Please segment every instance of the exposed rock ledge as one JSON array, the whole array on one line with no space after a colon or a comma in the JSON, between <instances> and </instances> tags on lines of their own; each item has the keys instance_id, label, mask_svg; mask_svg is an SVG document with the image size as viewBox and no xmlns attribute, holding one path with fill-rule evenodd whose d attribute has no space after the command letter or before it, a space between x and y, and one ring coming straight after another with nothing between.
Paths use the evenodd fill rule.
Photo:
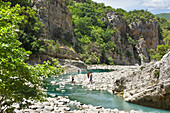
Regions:
<instances>
[{"instance_id":1,"label":"exposed rock ledge","mask_svg":"<svg viewBox=\"0 0 170 113\"><path fill-rule=\"evenodd\" d=\"M75 60L61 59L57 60L59 61L59 64L57 65L64 67L66 67L66 69L64 73L78 73L82 71L86 71L87 69L87 67L84 62Z\"/></svg>"},{"instance_id":2,"label":"exposed rock ledge","mask_svg":"<svg viewBox=\"0 0 170 113\"><path fill-rule=\"evenodd\" d=\"M163 60L153 63L145 64L145 65L138 67L140 66L111 66L106 68L102 68L105 69L116 69L116 71L101 73L93 73L93 84L89 84L89 81L86 74L80 74L74 77L77 84L80 84L89 88L99 90L99 89L103 90L107 90L111 93L115 93L118 94L123 97L126 101L142 105L158 108L170 110L170 52L169 52L161 59ZM89 69L96 69L94 65ZM102 69L101 66L100 65L100 69Z\"/></svg>"},{"instance_id":3,"label":"exposed rock ledge","mask_svg":"<svg viewBox=\"0 0 170 113\"><path fill-rule=\"evenodd\" d=\"M141 66L140 70L132 74L132 77L127 78L128 82L129 81L127 85L126 84L126 89L123 91L125 92L123 98L127 101L143 105L158 108L170 110L170 50L160 61L153 63L151 63L147 65Z\"/></svg>"}]
</instances>

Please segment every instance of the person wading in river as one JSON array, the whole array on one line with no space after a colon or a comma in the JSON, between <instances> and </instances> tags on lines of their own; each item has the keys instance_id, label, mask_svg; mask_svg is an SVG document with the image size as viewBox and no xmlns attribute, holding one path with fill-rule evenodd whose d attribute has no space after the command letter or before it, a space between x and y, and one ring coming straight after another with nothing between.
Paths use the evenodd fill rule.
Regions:
<instances>
[{"instance_id":1,"label":"person wading in river","mask_svg":"<svg viewBox=\"0 0 170 113\"><path fill-rule=\"evenodd\" d=\"M89 79L90 77L89 82L91 85L92 83L92 72L89 73Z\"/></svg>"},{"instance_id":2,"label":"person wading in river","mask_svg":"<svg viewBox=\"0 0 170 113\"><path fill-rule=\"evenodd\" d=\"M72 74L71 77L72 83L76 83L74 81L74 76Z\"/></svg>"},{"instance_id":3,"label":"person wading in river","mask_svg":"<svg viewBox=\"0 0 170 113\"><path fill-rule=\"evenodd\" d=\"M89 80L90 71L88 71L87 76Z\"/></svg>"}]
</instances>

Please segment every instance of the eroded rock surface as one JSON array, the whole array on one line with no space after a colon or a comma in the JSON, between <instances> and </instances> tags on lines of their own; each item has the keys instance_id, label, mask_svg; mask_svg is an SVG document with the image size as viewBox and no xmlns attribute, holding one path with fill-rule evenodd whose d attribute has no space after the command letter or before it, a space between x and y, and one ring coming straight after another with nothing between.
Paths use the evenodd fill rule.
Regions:
<instances>
[{"instance_id":1,"label":"eroded rock surface","mask_svg":"<svg viewBox=\"0 0 170 113\"><path fill-rule=\"evenodd\" d=\"M37 9L39 16L40 19L44 25L44 26L46 30L46 37L49 39L58 40L60 39L65 40L71 43L75 41L75 39L73 35L72 24L72 16L69 11L67 7L66 8L65 0L38 0L37 2L36 0L35 8Z\"/></svg>"},{"instance_id":2,"label":"eroded rock surface","mask_svg":"<svg viewBox=\"0 0 170 113\"><path fill-rule=\"evenodd\" d=\"M162 59L162 60L155 63L151 63L147 65L143 65L140 70L132 74L132 76L129 80L128 84L125 90L124 91L124 99L127 101L135 103L158 108L166 109L170 110L170 52L168 52Z\"/></svg>"}]
</instances>

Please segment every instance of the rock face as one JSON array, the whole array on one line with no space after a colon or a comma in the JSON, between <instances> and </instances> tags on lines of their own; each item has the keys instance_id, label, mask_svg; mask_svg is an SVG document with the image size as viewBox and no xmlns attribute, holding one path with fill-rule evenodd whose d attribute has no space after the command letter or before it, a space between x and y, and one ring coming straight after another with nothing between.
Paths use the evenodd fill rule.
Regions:
<instances>
[{"instance_id":1,"label":"rock face","mask_svg":"<svg viewBox=\"0 0 170 113\"><path fill-rule=\"evenodd\" d=\"M64 59L59 59L59 65L65 67L66 67L66 69L65 73L76 73L74 72L78 73L82 71L86 71L87 70L87 66L83 63L85 62L72 60Z\"/></svg>"},{"instance_id":2,"label":"rock face","mask_svg":"<svg viewBox=\"0 0 170 113\"><path fill-rule=\"evenodd\" d=\"M129 24L129 29L130 27L129 31L129 35L130 33L133 38L138 40L141 36L143 37L146 42L146 47L149 49L156 49L157 45L159 44L158 31L158 23L159 22L155 21L152 23L148 22L144 23L140 22L134 22Z\"/></svg>"},{"instance_id":3,"label":"rock face","mask_svg":"<svg viewBox=\"0 0 170 113\"><path fill-rule=\"evenodd\" d=\"M143 22L133 22L128 25L126 21L118 14L117 14L114 12L108 12L107 14L107 18L104 19L105 22L112 27L117 30L112 37L111 40L115 42L116 46L116 52L108 52L108 57L112 57L114 59L114 63L116 64L133 65L131 64L142 63L148 63L150 59L148 50L151 49L156 49L157 45L159 45L160 40L158 37L158 22L156 21L152 22L141 23ZM130 41L129 37L133 40L137 42L139 42L135 44L131 42ZM141 61L140 63L140 59L141 57Z\"/></svg>"},{"instance_id":4,"label":"rock face","mask_svg":"<svg viewBox=\"0 0 170 113\"><path fill-rule=\"evenodd\" d=\"M143 105L148 106L164 109L166 109L170 110L170 52L168 52L162 59L162 60L155 63L149 63L151 64L141 66L141 70L136 72L131 75L131 78L128 78L128 82L129 81L126 85L126 89L123 91L125 92L123 97L126 101Z\"/></svg>"},{"instance_id":5,"label":"rock face","mask_svg":"<svg viewBox=\"0 0 170 113\"><path fill-rule=\"evenodd\" d=\"M86 71L87 69L87 67L85 63L81 61L75 60L71 60L71 59L70 57L66 57L69 59L64 59L62 58L58 59L59 63L58 62L58 66L65 67L66 67L66 69L64 73L75 73L83 71ZM50 55L39 54L39 56L35 55L31 55L30 60L29 58L29 62L28 60L27 63L32 65L41 64L45 61L49 60L52 64L53 62L52 57L48 56ZM62 57L64 57L63 55Z\"/></svg>"},{"instance_id":6,"label":"rock face","mask_svg":"<svg viewBox=\"0 0 170 113\"><path fill-rule=\"evenodd\" d=\"M45 27L46 31L46 37L49 39L57 40L62 39L63 41L63 39L71 43L75 41L75 39L73 35L72 24L72 18L71 14L70 14L68 9L65 4L65 0L39 0L37 1L35 6L38 12L40 20L42 21Z\"/></svg>"},{"instance_id":7,"label":"rock face","mask_svg":"<svg viewBox=\"0 0 170 113\"><path fill-rule=\"evenodd\" d=\"M149 54L148 50L149 50L146 45L148 43L143 39L145 38L141 38L140 40L139 38L138 45L136 47L139 55L141 59L141 64L143 64L147 62L148 64L149 60Z\"/></svg>"},{"instance_id":8,"label":"rock face","mask_svg":"<svg viewBox=\"0 0 170 113\"><path fill-rule=\"evenodd\" d=\"M137 57L138 55L137 50L134 45L133 45L128 41L127 32L128 26L125 20L119 15L114 12L111 12L107 13L107 19L105 19L105 22L110 26L118 30L117 31L111 38L111 41L115 41L114 42L116 46L116 50L113 54L113 52L109 52L108 50L107 54L107 57L112 57L115 64L120 65L130 65L139 64L140 62L140 61L139 57Z\"/></svg>"}]
</instances>

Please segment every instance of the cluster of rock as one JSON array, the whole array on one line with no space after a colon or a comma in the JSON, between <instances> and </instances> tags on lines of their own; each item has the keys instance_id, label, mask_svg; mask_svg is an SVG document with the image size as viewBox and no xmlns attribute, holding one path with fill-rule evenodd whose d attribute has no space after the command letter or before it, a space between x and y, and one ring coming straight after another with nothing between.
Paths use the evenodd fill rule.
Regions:
<instances>
[{"instance_id":1,"label":"cluster of rock","mask_svg":"<svg viewBox=\"0 0 170 113\"><path fill-rule=\"evenodd\" d=\"M163 60L154 63L150 63L140 66L114 66L109 68L111 69L115 69L116 71L101 73L93 73L93 84L89 84L89 81L86 74L80 74L75 77L76 83L80 84L91 89L102 90L106 90L112 93L118 94L119 95L123 97L126 101L138 104L157 108L170 110L170 52L169 52L161 59ZM92 66L92 69L95 69L95 66ZM106 68L106 65L102 67ZM100 65L100 69L102 68Z\"/></svg>"},{"instance_id":2,"label":"cluster of rock","mask_svg":"<svg viewBox=\"0 0 170 113\"><path fill-rule=\"evenodd\" d=\"M23 109L19 110L19 108L18 104L12 105L16 107L16 110L15 108L14 113L140 113L133 110L129 111L131 112L120 111L117 109L106 109L100 106L95 106L97 107L90 105L86 105L76 101L72 101L67 98L69 97L65 97L59 96L55 98L47 98L47 101L45 102L41 102L35 103L32 101L30 101L31 104L27 109Z\"/></svg>"}]
</instances>

